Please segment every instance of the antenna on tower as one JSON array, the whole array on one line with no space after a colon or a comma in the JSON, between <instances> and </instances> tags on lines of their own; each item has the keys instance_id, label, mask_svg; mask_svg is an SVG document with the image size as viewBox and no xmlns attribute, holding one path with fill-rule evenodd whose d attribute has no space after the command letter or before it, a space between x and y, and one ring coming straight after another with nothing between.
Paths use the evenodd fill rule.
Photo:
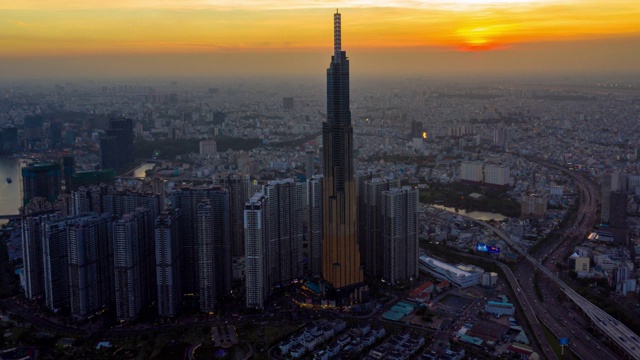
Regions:
<instances>
[{"instance_id":1,"label":"antenna on tower","mask_svg":"<svg viewBox=\"0 0 640 360\"><path fill-rule=\"evenodd\" d=\"M338 9L336 9L336 13L334 15L334 62L338 62L340 58L341 48L341 15L338 11Z\"/></svg>"}]
</instances>

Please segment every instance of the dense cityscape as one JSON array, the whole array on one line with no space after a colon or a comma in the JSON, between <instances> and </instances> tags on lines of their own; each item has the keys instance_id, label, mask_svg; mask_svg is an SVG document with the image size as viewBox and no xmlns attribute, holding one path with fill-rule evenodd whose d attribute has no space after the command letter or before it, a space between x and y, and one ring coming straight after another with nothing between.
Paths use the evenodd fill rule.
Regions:
<instances>
[{"instance_id":1,"label":"dense cityscape","mask_svg":"<svg viewBox=\"0 0 640 360\"><path fill-rule=\"evenodd\" d=\"M377 78L349 76L356 66L343 51L341 13L333 14L333 49L325 79L149 80L132 83L86 80L0 85L0 222L0 359L459 359L640 359L640 219L640 83L561 79L452 82L419 77Z\"/></svg>"}]
</instances>

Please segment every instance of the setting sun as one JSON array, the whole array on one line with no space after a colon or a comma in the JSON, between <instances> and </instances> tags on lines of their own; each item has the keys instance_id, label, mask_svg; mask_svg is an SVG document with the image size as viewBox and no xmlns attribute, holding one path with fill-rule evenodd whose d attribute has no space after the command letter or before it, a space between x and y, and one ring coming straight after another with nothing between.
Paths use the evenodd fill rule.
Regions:
<instances>
[{"instance_id":1,"label":"setting sun","mask_svg":"<svg viewBox=\"0 0 640 360\"><path fill-rule=\"evenodd\" d=\"M74 0L7 0L0 3L0 59L41 59L49 57L96 56L135 56L205 54L246 54L319 53L326 50L331 40L331 29L325 20L338 7L349 24L343 34L343 43L355 54L368 51L387 53L391 51L465 53L469 52L508 53L541 44L551 45L564 42L605 41L610 44L640 39L640 2L633 0L606 1L600 0L424 0L391 0L383 3L371 0L331 1L303 0L298 1L274 0L250 0L239 2L216 0L155 1L147 0L78 1ZM629 51L634 46L616 45L620 50ZM611 57L619 50L610 50Z\"/></svg>"}]
</instances>

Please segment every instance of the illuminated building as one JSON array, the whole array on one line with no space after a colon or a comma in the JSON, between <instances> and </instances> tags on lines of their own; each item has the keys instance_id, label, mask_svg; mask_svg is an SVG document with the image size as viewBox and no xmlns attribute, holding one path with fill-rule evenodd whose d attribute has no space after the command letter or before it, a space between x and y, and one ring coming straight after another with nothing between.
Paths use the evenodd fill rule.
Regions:
<instances>
[{"instance_id":1,"label":"illuminated building","mask_svg":"<svg viewBox=\"0 0 640 360\"><path fill-rule=\"evenodd\" d=\"M353 129L351 123L349 88L349 62L345 51L341 51L341 15L337 12L334 16L334 53L327 74L327 121L323 123L323 163L324 167L323 188L323 222L322 271L325 282L343 296L350 292L347 289L363 282L363 270L361 266L359 247L357 239L357 206L353 161Z\"/></svg>"}]
</instances>

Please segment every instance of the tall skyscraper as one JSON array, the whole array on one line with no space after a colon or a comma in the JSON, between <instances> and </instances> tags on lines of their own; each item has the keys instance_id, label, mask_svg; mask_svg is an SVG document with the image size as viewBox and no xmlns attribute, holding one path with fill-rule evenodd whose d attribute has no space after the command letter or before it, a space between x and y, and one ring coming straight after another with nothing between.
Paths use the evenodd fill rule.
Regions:
<instances>
[{"instance_id":1,"label":"tall skyscraper","mask_svg":"<svg viewBox=\"0 0 640 360\"><path fill-rule=\"evenodd\" d=\"M410 139L415 138L422 138L423 136L422 132L423 134L422 122L414 120L411 123Z\"/></svg>"},{"instance_id":2,"label":"tall skyscraper","mask_svg":"<svg viewBox=\"0 0 640 360\"><path fill-rule=\"evenodd\" d=\"M357 238L357 205L353 161L353 129L351 123L349 88L349 62L345 51L341 51L341 15L337 12L334 16L334 53L327 74L327 121L323 123L323 162L324 168L323 191L323 248L322 269L324 281L336 290L347 289L364 281ZM346 295L349 291L339 292Z\"/></svg>"},{"instance_id":3,"label":"tall skyscraper","mask_svg":"<svg viewBox=\"0 0 640 360\"><path fill-rule=\"evenodd\" d=\"M613 172L611 173L607 173L602 176L602 182L601 215L601 219L602 223L610 223L611 201L611 193L616 191L621 190L621 172Z\"/></svg>"},{"instance_id":4,"label":"tall skyscraper","mask_svg":"<svg viewBox=\"0 0 640 360\"><path fill-rule=\"evenodd\" d=\"M18 151L20 147L19 144L18 129L15 127L6 127L4 128L0 128L0 154L10 155Z\"/></svg>"},{"instance_id":5,"label":"tall skyscraper","mask_svg":"<svg viewBox=\"0 0 640 360\"><path fill-rule=\"evenodd\" d=\"M155 225L156 274L157 278L158 313L160 316L173 317L177 314L177 310L182 298L180 271L181 251L178 224L180 211L176 210L165 210L156 218Z\"/></svg>"},{"instance_id":6,"label":"tall skyscraper","mask_svg":"<svg viewBox=\"0 0 640 360\"><path fill-rule=\"evenodd\" d=\"M72 178L75 172L75 158L72 156L64 156L62 160L63 168L64 190L65 193L71 193L72 189Z\"/></svg>"},{"instance_id":7,"label":"tall skyscraper","mask_svg":"<svg viewBox=\"0 0 640 360\"><path fill-rule=\"evenodd\" d=\"M382 278L392 284L401 283L415 279L418 275L418 245L417 232L419 191L409 186L405 186L401 188L394 188L381 192L382 216L383 229L382 234L382 248L378 256L383 258Z\"/></svg>"},{"instance_id":8,"label":"tall skyscraper","mask_svg":"<svg viewBox=\"0 0 640 360\"><path fill-rule=\"evenodd\" d=\"M59 121L53 121L49 123L49 148L54 149L60 149L62 146L62 134L63 124Z\"/></svg>"},{"instance_id":9,"label":"tall skyscraper","mask_svg":"<svg viewBox=\"0 0 640 360\"><path fill-rule=\"evenodd\" d=\"M24 133L25 147L29 149L33 149L38 148L43 139L43 117L40 115L34 115L32 116L28 116L24 118Z\"/></svg>"},{"instance_id":10,"label":"tall skyscraper","mask_svg":"<svg viewBox=\"0 0 640 360\"><path fill-rule=\"evenodd\" d=\"M257 193L247 201L245 205L244 216L244 223L246 267L245 275L246 293L246 308L262 309L269 294L269 263L267 237L267 222L266 213L268 200L263 193Z\"/></svg>"},{"instance_id":11,"label":"tall skyscraper","mask_svg":"<svg viewBox=\"0 0 640 360\"><path fill-rule=\"evenodd\" d=\"M102 137L100 141L101 159L102 169L113 169L118 173L124 172L130 170L133 164L133 142L134 138L133 129L133 120L122 117L109 120L109 127L106 131L106 136Z\"/></svg>"}]
</instances>

